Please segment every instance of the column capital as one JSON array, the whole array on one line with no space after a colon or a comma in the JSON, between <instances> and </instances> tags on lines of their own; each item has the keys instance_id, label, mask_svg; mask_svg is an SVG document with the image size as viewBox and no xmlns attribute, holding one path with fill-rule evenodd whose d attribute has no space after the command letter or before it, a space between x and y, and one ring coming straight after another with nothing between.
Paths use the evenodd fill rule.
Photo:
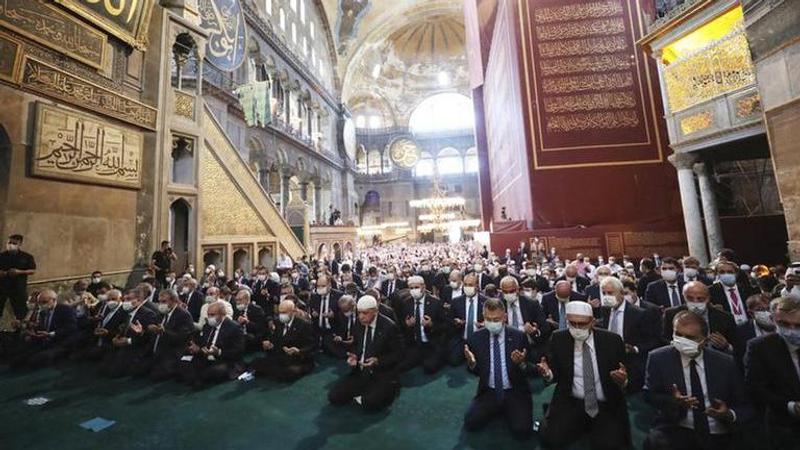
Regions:
<instances>
[{"instance_id":1,"label":"column capital","mask_svg":"<svg viewBox=\"0 0 800 450\"><path fill-rule=\"evenodd\" d=\"M699 158L695 155L690 153L674 153L668 156L668 160L677 170L688 169L692 170L694 166L697 162Z\"/></svg>"},{"instance_id":2,"label":"column capital","mask_svg":"<svg viewBox=\"0 0 800 450\"><path fill-rule=\"evenodd\" d=\"M697 161L699 162L695 163L693 168L695 173L699 176L704 176L708 175L707 165L705 161Z\"/></svg>"}]
</instances>

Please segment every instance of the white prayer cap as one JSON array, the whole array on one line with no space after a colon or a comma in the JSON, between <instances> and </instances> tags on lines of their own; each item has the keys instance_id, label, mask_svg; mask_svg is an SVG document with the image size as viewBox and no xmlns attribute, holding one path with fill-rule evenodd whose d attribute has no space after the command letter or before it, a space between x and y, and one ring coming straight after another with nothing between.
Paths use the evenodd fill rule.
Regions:
<instances>
[{"instance_id":1,"label":"white prayer cap","mask_svg":"<svg viewBox=\"0 0 800 450\"><path fill-rule=\"evenodd\" d=\"M372 296L368 295L364 295L358 300L357 307L357 311L363 311L372 309L376 309L378 306L377 300Z\"/></svg>"},{"instance_id":2,"label":"white prayer cap","mask_svg":"<svg viewBox=\"0 0 800 450\"><path fill-rule=\"evenodd\" d=\"M586 316L592 317L593 315L592 307L589 303L582 301L571 301L566 304L565 309L567 315L571 315Z\"/></svg>"}]
</instances>

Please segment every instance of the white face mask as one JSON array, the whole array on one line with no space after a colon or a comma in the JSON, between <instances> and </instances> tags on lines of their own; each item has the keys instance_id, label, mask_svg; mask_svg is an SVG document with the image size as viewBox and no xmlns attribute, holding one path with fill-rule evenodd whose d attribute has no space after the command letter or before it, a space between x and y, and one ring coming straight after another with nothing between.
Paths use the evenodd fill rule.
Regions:
<instances>
[{"instance_id":1,"label":"white face mask","mask_svg":"<svg viewBox=\"0 0 800 450\"><path fill-rule=\"evenodd\" d=\"M484 325L487 329L492 335L499 335L502 330L504 326L504 322L498 322L486 321L485 320Z\"/></svg>"},{"instance_id":2,"label":"white face mask","mask_svg":"<svg viewBox=\"0 0 800 450\"><path fill-rule=\"evenodd\" d=\"M260 281L266 281L267 277L265 274L259 274L261 275L257 275L257 279Z\"/></svg>"},{"instance_id":3,"label":"white face mask","mask_svg":"<svg viewBox=\"0 0 800 450\"><path fill-rule=\"evenodd\" d=\"M676 280L677 276L677 272L674 270L662 270L661 273L663 279L668 282L672 282Z\"/></svg>"},{"instance_id":4,"label":"white face mask","mask_svg":"<svg viewBox=\"0 0 800 450\"><path fill-rule=\"evenodd\" d=\"M473 286L464 286L463 291L465 296L470 297L474 296L475 294L476 288Z\"/></svg>"},{"instance_id":5,"label":"white face mask","mask_svg":"<svg viewBox=\"0 0 800 450\"><path fill-rule=\"evenodd\" d=\"M114 309L118 308L120 306L120 302L119 301L109 300L106 304L108 308L113 310Z\"/></svg>"},{"instance_id":6,"label":"white face mask","mask_svg":"<svg viewBox=\"0 0 800 450\"><path fill-rule=\"evenodd\" d=\"M130 301L126 301L122 302L122 307L124 311L131 311L134 307L132 302Z\"/></svg>"},{"instance_id":7,"label":"white face mask","mask_svg":"<svg viewBox=\"0 0 800 450\"><path fill-rule=\"evenodd\" d=\"M107 301L108 297L108 295L106 294L99 294L97 298L100 301Z\"/></svg>"},{"instance_id":8,"label":"white face mask","mask_svg":"<svg viewBox=\"0 0 800 450\"><path fill-rule=\"evenodd\" d=\"M416 300L422 298L423 294L423 293L422 289L418 288L414 288L409 290L412 297Z\"/></svg>"},{"instance_id":9,"label":"white face mask","mask_svg":"<svg viewBox=\"0 0 800 450\"><path fill-rule=\"evenodd\" d=\"M220 323L219 319L215 316L209 316L207 319L207 324L212 327L216 327Z\"/></svg>"},{"instance_id":10,"label":"white face mask","mask_svg":"<svg viewBox=\"0 0 800 450\"><path fill-rule=\"evenodd\" d=\"M601 300L602 306L609 307L615 307L617 304L617 298L613 295L602 295Z\"/></svg>"},{"instance_id":11,"label":"white face mask","mask_svg":"<svg viewBox=\"0 0 800 450\"><path fill-rule=\"evenodd\" d=\"M534 296L533 291L529 289L525 289L524 291L523 289L523 296L530 299L534 298Z\"/></svg>"},{"instance_id":12,"label":"white face mask","mask_svg":"<svg viewBox=\"0 0 800 450\"><path fill-rule=\"evenodd\" d=\"M590 334L590 330L588 329L577 328L570 325L568 325L568 329L573 338L577 341L582 342L587 340Z\"/></svg>"},{"instance_id":13,"label":"white face mask","mask_svg":"<svg viewBox=\"0 0 800 450\"><path fill-rule=\"evenodd\" d=\"M246 310L247 309L247 305L245 304L237 304L236 307L238 311L242 312Z\"/></svg>"},{"instance_id":14,"label":"white face mask","mask_svg":"<svg viewBox=\"0 0 800 450\"><path fill-rule=\"evenodd\" d=\"M395 280L396 276L395 273L390 273L387 275L387 279L391 281L391 280Z\"/></svg>"},{"instance_id":15,"label":"white face mask","mask_svg":"<svg viewBox=\"0 0 800 450\"><path fill-rule=\"evenodd\" d=\"M629 303L634 304L636 303L636 301L633 296L634 295L627 294L624 296L624 300Z\"/></svg>"},{"instance_id":16,"label":"white face mask","mask_svg":"<svg viewBox=\"0 0 800 450\"><path fill-rule=\"evenodd\" d=\"M685 276L691 279L695 278L698 274L698 270L694 268L685 268L684 271Z\"/></svg>"},{"instance_id":17,"label":"white face mask","mask_svg":"<svg viewBox=\"0 0 800 450\"><path fill-rule=\"evenodd\" d=\"M518 294L516 293L504 293L503 295L505 300L510 303L516 303L518 299Z\"/></svg>"},{"instance_id":18,"label":"white face mask","mask_svg":"<svg viewBox=\"0 0 800 450\"><path fill-rule=\"evenodd\" d=\"M158 303L157 306L158 311L162 314L166 314L169 312L170 308L168 304L164 303Z\"/></svg>"},{"instance_id":19,"label":"white face mask","mask_svg":"<svg viewBox=\"0 0 800 450\"><path fill-rule=\"evenodd\" d=\"M754 320L757 324L763 328L774 328L774 324L771 317L771 313L768 311L754 311Z\"/></svg>"},{"instance_id":20,"label":"white face mask","mask_svg":"<svg viewBox=\"0 0 800 450\"><path fill-rule=\"evenodd\" d=\"M690 358L696 357L700 352L699 343L690 339L681 336L673 335L672 346L682 354Z\"/></svg>"},{"instance_id":21,"label":"white face mask","mask_svg":"<svg viewBox=\"0 0 800 450\"><path fill-rule=\"evenodd\" d=\"M458 289L460 287L460 283L456 281L451 281L450 283L450 287L453 289Z\"/></svg>"},{"instance_id":22,"label":"white face mask","mask_svg":"<svg viewBox=\"0 0 800 450\"><path fill-rule=\"evenodd\" d=\"M687 308L691 311L698 314L704 314L707 308L707 303L705 302L693 302L687 301L686 304Z\"/></svg>"},{"instance_id":23,"label":"white face mask","mask_svg":"<svg viewBox=\"0 0 800 450\"><path fill-rule=\"evenodd\" d=\"M291 321L291 317L290 314L286 313L280 313L279 316L280 323L287 324Z\"/></svg>"},{"instance_id":24,"label":"white face mask","mask_svg":"<svg viewBox=\"0 0 800 450\"><path fill-rule=\"evenodd\" d=\"M480 264L475 264L474 267L474 271L477 272L482 272L483 270L483 266Z\"/></svg>"},{"instance_id":25,"label":"white face mask","mask_svg":"<svg viewBox=\"0 0 800 450\"><path fill-rule=\"evenodd\" d=\"M93 277L92 279L92 283L96 284L101 282L101 277Z\"/></svg>"},{"instance_id":26,"label":"white face mask","mask_svg":"<svg viewBox=\"0 0 800 450\"><path fill-rule=\"evenodd\" d=\"M353 316L353 311L348 311L343 313L345 317L349 318Z\"/></svg>"},{"instance_id":27,"label":"white face mask","mask_svg":"<svg viewBox=\"0 0 800 450\"><path fill-rule=\"evenodd\" d=\"M212 302L216 301L216 297L210 296L206 296L205 299L205 303L214 303Z\"/></svg>"},{"instance_id":28,"label":"white face mask","mask_svg":"<svg viewBox=\"0 0 800 450\"><path fill-rule=\"evenodd\" d=\"M183 287L181 290L182 294L189 294L190 290L190 288L188 287Z\"/></svg>"}]
</instances>

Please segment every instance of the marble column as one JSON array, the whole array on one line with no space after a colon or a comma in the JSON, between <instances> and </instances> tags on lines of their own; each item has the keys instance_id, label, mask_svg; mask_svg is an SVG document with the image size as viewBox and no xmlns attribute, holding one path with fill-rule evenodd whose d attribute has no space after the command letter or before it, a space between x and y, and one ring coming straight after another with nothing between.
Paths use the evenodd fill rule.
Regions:
<instances>
[{"instance_id":1,"label":"marble column","mask_svg":"<svg viewBox=\"0 0 800 450\"><path fill-rule=\"evenodd\" d=\"M698 258L703 265L708 264L708 257L701 214L694 177L693 166L697 161L696 156L690 154L680 153L675 153L667 158L676 168L677 172L689 252L690 255Z\"/></svg>"},{"instance_id":2,"label":"marble column","mask_svg":"<svg viewBox=\"0 0 800 450\"><path fill-rule=\"evenodd\" d=\"M713 259L724 245L718 209L714 191L713 182L710 177L707 165L703 162L695 163L694 170L697 175L704 218L710 256Z\"/></svg>"},{"instance_id":3,"label":"marble column","mask_svg":"<svg viewBox=\"0 0 800 450\"><path fill-rule=\"evenodd\" d=\"M314 188L314 217L317 223L321 224L322 220L321 214L322 208L322 188L319 184L315 183Z\"/></svg>"},{"instance_id":4,"label":"marble column","mask_svg":"<svg viewBox=\"0 0 800 450\"><path fill-rule=\"evenodd\" d=\"M300 185L300 194L301 198L304 202L308 202L308 187L309 183L307 182L301 182Z\"/></svg>"},{"instance_id":5,"label":"marble column","mask_svg":"<svg viewBox=\"0 0 800 450\"><path fill-rule=\"evenodd\" d=\"M284 216L287 210L287 208L290 198L290 176L284 175L282 179L281 192L281 210Z\"/></svg>"}]
</instances>

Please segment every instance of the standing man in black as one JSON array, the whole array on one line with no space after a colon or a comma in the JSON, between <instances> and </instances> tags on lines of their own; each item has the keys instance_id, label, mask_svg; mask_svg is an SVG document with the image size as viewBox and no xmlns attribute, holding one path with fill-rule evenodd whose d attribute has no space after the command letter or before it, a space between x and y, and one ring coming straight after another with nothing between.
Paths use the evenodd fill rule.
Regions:
<instances>
[{"instance_id":1,"label":"standing man in black","mask_svg":"<svg viewBox=\"0 0 800 450\"><path fill-rule=\"evenodd\" d=\"M167 285L166 276L172 269L171 265L177 258L172 249L168 240L163 240L161 244L160 250L155 251L152 256L151 262L155 270L156 279L158 283L158 287L163 287Z\"/></svg>"},{"instance_id":2,"label":"standing man in black","mask_svg":"<svg viewBox=\"0 0 800 450\"><path fill-rule=\"evenodd\" d=\"M28 276L35 274L36 264L33 255L20 250L24 239L22 235L14 234L9 237L6 246L6 250L0 253L0 315L2 315L7 300L11 302L17 320L23 320L27 311L26 303L27 297L27 284Z\"/></svg>"},{"instance_id":3,"label":"standing man in black","mask_svg":"<svg viewBox=\"0 0 800 450\"><path fill-rule=\"evenodd\" d=\"M555 331L551 336L549 358L543 357L536 367L546 382L557 384L541 431L542 441L547 447L558 448L566 447L575 440L586 434L590 435L592 448L618 450L630 448L631 442L629 420L624 390L628 383L628 376L624 365L625 355L624 341L617 334L604 330L594 328L595 320L591 305L580 301L571 301L565 307L568 330Z\"/></svg>"},{"instance_id":4,"label":"standing man in black","mask_svg":"<svg viewBox=\"0 0 800 450\"><path fill-rule=\"evenodd\" d=\"M355 328L353 352L348 353L347 363L352 371L333 386L329 392L329 400L332 405L341 406L349 403L355 399L368 411L377 412L389 406L393 401L399 389L394 368L402 356L403 342L401 333L393 321L378 313L378 302L373 296L363 296L357 303L359 325Z\"/></svg>"},{"instance_id":5,"label":"standing man in black","mask_svg":"<svg viewBox=\"0 0 800 450\"><path fill-rule=\"evenodd\" d=\"M746 384L757 404L766 410L766 422L773 450L787 450L796 449L800 439L800 299L795 296L779 298L773 306L773 320L776 326L776 333L763 335L751 341L745 356L745 378Z\"/></svg>"},{"instance_id":6,"label":"standing man in black","mask_svg":"<svg viewBox=\"0 0 800 450\"><path fill-rule=\"evenodd\" d=\"M533 421L532 414L533 405L531 393L526 377L528 344L526 333L505 325L507 315L504 304L499 299L487 299L483 305L484 327L471 335L463 349L469 371L479 376L479 381L477 391L464 418L464 426L469 431L474 431L483 427L496 417L501 416L505 419L514 437L518 439L525 439L531 434Z\"/></svg>"}]
</instances>

